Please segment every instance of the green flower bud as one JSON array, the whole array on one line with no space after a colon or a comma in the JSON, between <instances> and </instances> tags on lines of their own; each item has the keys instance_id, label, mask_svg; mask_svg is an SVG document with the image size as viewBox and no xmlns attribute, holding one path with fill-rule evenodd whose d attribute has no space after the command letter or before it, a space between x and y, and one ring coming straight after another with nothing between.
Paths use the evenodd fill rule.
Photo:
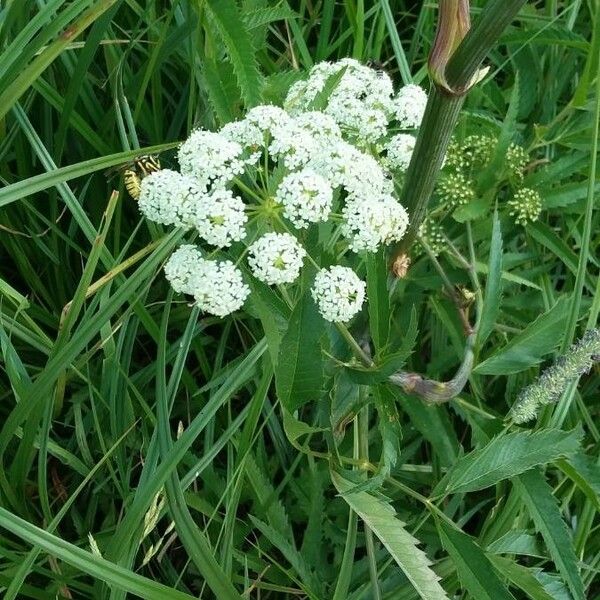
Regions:
<instances>
[{"instance_id":1,"label":"green flower bud","mask_svg":"<svg viewBox=\"0 0 600 600\"><path fill-rule=\"evenodd\" d=\"M425 218L420 226L418 236L421 243L426 244L436 258L445 250L446 243L442 227L429 216Z\"/></svg>"},{"instance_id":2,"label":"green flower bud","mask_svg":"<svg viewBox=\"0 0 600 600\"><path fill-rule=\"evenodd\" d=\"M468 179L461 173L453 173L445 176L440 180L437 186L437 193L441 200L453 208L467 204L475 198L475 194L473 182Z\"/></svg>"},{"instance_id":3,"label":"green flower bud","mask_svg":"<svg viewBox=\"0 0 600 600\"><path fill-rule=\"evenodd\" d=\"M513 197L508 203L510 215L515 217L515 223L525 226L528 222L534 222L538 219L542 209L542 200L540 194L535 190L528 188L522 188L515 193Z\"/></svg>"}]
</instances>

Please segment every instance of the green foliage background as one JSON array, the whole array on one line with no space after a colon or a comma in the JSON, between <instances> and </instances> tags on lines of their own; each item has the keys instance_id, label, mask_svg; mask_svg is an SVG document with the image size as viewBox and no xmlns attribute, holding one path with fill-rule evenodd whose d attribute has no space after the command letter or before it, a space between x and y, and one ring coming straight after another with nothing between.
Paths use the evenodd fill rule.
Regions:
<instances>
[{"instance_id":1,"label":"green foliage background","mask_svg":"<svg viewBox=\"0 0 600 600\"><path fill-rule=\"evenodd\" d=\"M557 352L564 352L584 328L596 326L600 309L598 182L596 178L600 7L595 0L529 2L489 56L491 75L470 94L456 136L482 132L523 144L537 161L526 182L544 197L543 218L526 228L474 214L450 222L447 235L470 257L484 286L485 334L476 346L476 367L465 392L447 405L432 406L382 383L380 376L337 366L301 345L311 310L298 305L286 334L287 312L263 291L245 313L223 321L204 316L168 292L160 267L179 239L142 220L124 189L118 167L148 151L160 151L163 164L172 165L175 145L195 126L214 127L242 115L245 106L281 100L288 86L316 62L348 56L380 63L398 84L412 80L427 86L426 59L434 34L436 3L403 1L147 0L8 0L0 5L0 389L0 588L3 598L219 598L401 599L418 598L600 598L598 425L600 379L594 370L528 429L507 428L504 419L517 394ZM421 254L387 300L383 255L367 266L373 339L409 356L407 366L437 380L449 379L460 363L464 342L461 324L430 260ZM295 384L279 374L278 355L302 368L322 370L327 390L317 402L294 403ZM372 411L353 412L368 397L399 412L398 427L389 427ZM473 279L450 255L439 258L452 283L469 287ZM329 471L341 455L344 467L365 466L377 483L348 494L364 470ZM332 338L332 352L344 363L343 340ZM498 183L492 178L486 190L495 201ZM329 456L334 438L340 456ZM484 2L474 1L474 19Z\"/></svg>"}]
</instances>

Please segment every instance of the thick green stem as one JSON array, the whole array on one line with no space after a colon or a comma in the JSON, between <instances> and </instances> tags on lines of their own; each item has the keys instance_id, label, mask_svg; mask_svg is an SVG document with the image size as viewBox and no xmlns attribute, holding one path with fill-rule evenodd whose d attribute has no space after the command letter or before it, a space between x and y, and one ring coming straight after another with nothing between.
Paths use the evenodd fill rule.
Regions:
<instances>
[{"instance_id":1,"label":"thick green stem","mask_svg":"<svg viewBox=\"0 0 600 600\"><path fill-rule=\"evenodd\" d=\"M434 87L431 91L410 166L406 175L401 200L410 215L410 224L408 230L403 239L400 255L412 244L415 239L426 212L428 202L434 189L436 178L442 166L447 149L464 101L464 97L458 96L451 96Z\"/></svg>"},{"instance_id":2,"label":"thick green stem","mask_svg":"<svg viewBox=\"0 0 600 600\"><path fill-rule=\"evenodd\" d=\"M496 43L502 32L514 18L526 0L490 0L483 10L475 25L469 31L451 57L444 57L448 64L443 71L443 85L435 85L430 95L413 156L405 180L401 200L408 210L411 221L409 228L396 252L394 263L403 256L413 243L425 215L428 203L431 196L466 95L470 89L478 79L478 72L482 61ZM438 55L436 62L439 71L441 59ZM432 57L439 50L434 47ZM448 26L444 22L439 26ZM438 35L436 39L444 39Z\"/></svg>"}]
</instances>

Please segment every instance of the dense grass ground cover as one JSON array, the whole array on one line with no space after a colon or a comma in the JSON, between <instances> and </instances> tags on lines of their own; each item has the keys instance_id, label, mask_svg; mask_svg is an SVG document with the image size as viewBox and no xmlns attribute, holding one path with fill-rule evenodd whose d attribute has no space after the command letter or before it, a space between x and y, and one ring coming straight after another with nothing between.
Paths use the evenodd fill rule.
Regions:
<instances>
[{"instance_id":1,"label":"dense grass ground cover","mask_svg":"<svg viewBox=\"0 0 600 600\"><path fill-rule=\"evenodd\" d=\"M543 409L536 420L519 426L506 417L519 392L598 321L600 309L598 181L595 168L598 152L600 8L596 0L528 2L488 56L490 75L469 94L455 134L457 148L473 133L493 138L491 164L474 174L475 196L456 210L438 188L429 222L443 230L410 249L413 261L406 277L386 287L388 257L379 255L369 263L371 331L390 339L378 368L362 371L334 332L328 354L309 356L303 367L326 367L325 394L292 414L279 403L281 375L256 306L223 320L204 315L170 290L160 269L179 237L142 219L133 200L124 192L121 166L141 154L159 151L163 166L175 165L174 149L196 125L214 129L260 102L281 103L288 87L316 62L350 56L384 69L399 84L413 81L429 88L426 64L435 31L437 2L364 1L182 0L172 2L124 0L8 1L0 7L0 346L0 592L4 598L219 598L403 599L414 598L598 598L600 481L598 424L600 384L597 369L570 383L557 403ZM435 405L386 384L382 374L400 350L408 368L440 382L452 378L464 357L464 329L454 305L459 293L463 313L483 321L474 348L475 367L464 390L449 402ZM539 220L522 226L510 213L509 199L523 185L539 192L543 203ZM523 181L512 180L506 156L510 143L522 145L528 157ZM350 471L373 478L361 491L348 494ZM398 410L398 424L386 428L381 405ZM293 331L280 341L288 352L303 341ZM474 1L471 11L475 20L486 2Z\"/></svg>"}]
</instances>

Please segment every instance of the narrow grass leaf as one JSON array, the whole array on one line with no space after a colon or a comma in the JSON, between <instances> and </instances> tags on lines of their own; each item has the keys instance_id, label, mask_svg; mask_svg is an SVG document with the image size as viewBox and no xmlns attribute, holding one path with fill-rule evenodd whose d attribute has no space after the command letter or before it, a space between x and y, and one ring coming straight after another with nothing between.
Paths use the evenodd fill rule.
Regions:
<instances>
[{"instance_id":1,"label":"narrow grass leaf","mask_svg":"<svg viewBox=\"0 0 600 600\"><path fill-rule=\"evenodd\" d=\"M57 169L16 182L0 189L0 207L4 206L46 189L56 186L61 183L115 166L124 164L139 156L150 154L157 154L163 151L176 147L179 143L167 143L160 145L113 154L85 161Z\"/></svg>"},{"instance_id":2,"label":"narrow grass leaf","mask_svg":"<svg viewBox=\"0 0 600 600\"><path fill-rule=\"evenodd\" d=\"M243 600L217 561L206 535L195 523L188 508L177 471L178 462L171 462L171 469L165 485L170 514L174 521L176 530L190 558L216 596L224 600ZM170 310L173 292L171 291L164 309L161 327L161 333L156 364L157 420L158 436L161 456L165 460L173 446L169 421L169 404L168 391L173 397L177 391L178 375L171 387L166 384L166 344ZM182 363L189 350L188 346L182 344L177 362ZM190 320L197 320L197 311L192 311ZM192 330L193 326L189 324L187 330Z\"/></svg>"},{"instance_id":3,"label":"narrow grass leaf","mask_svg":"<svg viewBox=\"0 0 600 600\"><path fill-rule=\"evenodd\" d=\"M490 555L489 558L496 569L500 572L516 587L523 591L533 600L558 600L557 596L549 594L542 582L534 575L536 570L525 567L510 559L500 556Z\"/></svg>"},{"instance_id":4,"label":"narrow grass leaf","mask_svg":"<svg viewBox=\"0 0 600 600\"><path fill-rule=\"evenodd\" d=\"M503 261L502 256L503 244L499 218L496 211L493 218L492 238L491 241L487 280L485 290L484 301L479 328L478 337L478 343L481 347L492 331L497 318L500 312L500 308L502 293L502 280L501 282Z\"/></svg>"},{"instance_id":5,"label":"narrow grass leaf","mask_svg":"<svg viewBox=\"0 0 600 600\"><path fill-rule=\"evenodd\" d=\"M0 526L30 544L39 547L50 555L55 557L91 576L101 580L114 587L148 600L191 600L195 597L141 576L82 549L31 524L0 506Z\"/></svg>"},{"instance_id":6,"label":"narrow grass leaf","mask_svg":"<svg viewBox=\"0 0 600 600\"><path fill-rule=\"evenodd\" d=\"M579 452L564 460L558 461L557 465L563 473L573 481L581 490L595 507L598 512L600 512L600 467L595 460Z\"/></svg>"},{"instance_id":7,"label":"narrow grass leaf","mask_svg":"<svg viewBox=\"0 0 600 600\"><path fill-rule=\"evenodd\" d=\"M251 522L273 546L277 548L290 564L301 580L308 596L315 598L321 597L319 592L321 586L314 573L307 564L302 553L297 550L292 543L281 534L267 524L252 515L249 515Z\"/></svg>"},{"instance_id":8,"label":"narrow grass leaf","mask_svg":"<svg viewBox=\"0 0 600 600\"><path fill-rule=\"evenodd\" d=\"M5 88L0 96L0 119L2 119L36 79L61 53L76 38L118 0L100 0L95 3L56 40L49 45L24 69L20 73L14 81Z\"/></svg>"}]
</instances>

